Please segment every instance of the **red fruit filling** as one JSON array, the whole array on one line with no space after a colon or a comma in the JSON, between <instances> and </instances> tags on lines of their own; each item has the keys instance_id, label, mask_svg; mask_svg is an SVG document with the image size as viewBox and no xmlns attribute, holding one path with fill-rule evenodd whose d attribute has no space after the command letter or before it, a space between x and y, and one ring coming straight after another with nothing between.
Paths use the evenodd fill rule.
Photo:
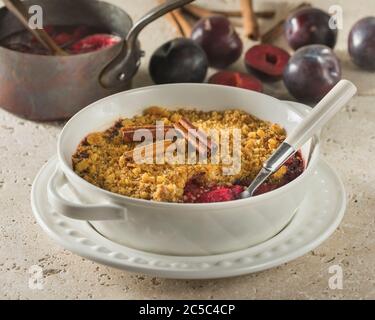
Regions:
<instances>
[{"instance_id":1,"label":"red fruit filling","mask_svg":"<svg viewBox=\"0 0 375 320\"><path fill-rule=\"evenodd\" d=\"M75 27L72 31L68 30L60 32L51 32L51 35L56 43L61 46L63 47L68 45L72 45L74 42L78 41L83 38L90 34L90 29L86 26L80 26L76 28ZM51 27L51 30L53 30L53 27Z\"/></svg>"},{"instance_id":2,"label":"red fruit filling","mask_svg":"<svg viewBox=\"0 0 375 320\"><path fill-rule=\"evenodd\" d=\"M249 49L245 55L245 63L250 72L251 71L264 76L278 79L282 77L285 67L289 61L290 57L289 53L282 49L273 45L265 44L256 45Z\"/></svg>"},{"instance_id":3,"label":"red fruit filling","mask_svg":"<svg viewBox=\"0 0 375 320\"><path fill-rule=\"evenodd\" d=\"M208 82L212 84L216 84L236 87L261 92L263 92L263 86L261 82L256 78L247 74L238 72L226 71L221 71L211 76Z\"/></svg>"},{"instance_id":4,"label":"red fruit filling","mask_svg":"<svg viewBox=\"0 0 375 320\"><path fill-rule=\"evenodd\" d=\"M72 41L72 36L69 34L64 32L59 34L54 37L54 41L60 46L62 46L71 41Z\"/></svg>"},{"instance_id":5,"label":"red fruit filling","mask_svg":"<svg viewBox=\"0 0 375 320\"><path fill-rule=\"evenodd\" d=\"M90 52L109 47L120 42L122 38L108 33L104 30L96 27L83 26L53 26L49 25L44 28L45 30L57 44L70 54L77 54ZM45 48L27 31L24 31L13 34L1 41L0 45L16 51L34 54L49 55L49 51Z\"/></svg>"},{"instance_id":6,"label":"red fruit filling","mask_svg":"<svg viewBox=\"0 0 375 320\"><path fill-rule=\"evenodd\" d=\"M241 194L246 187L250 185L251 180L245 179L238 181L232 185L212 185L208 186L201 182L200 176L189 181L185 187L184 194L184 203L209 203L230 201L239 199ZM255 195L260 195L279 188L294 180L303 173L305 166L301 153L299 151L297 154L288 160L285 164L287 171L283 178L276 183L274 183L267 181L259 187L255 193Z\"/></svg>"},{"instance_id":7,"label":"red fruit filling","mask_svg":"<svg viewBox=\"0 0 375 320\"><path fill-rule=\"evenodd\" d=\"M86 37L78 41L68 48L71 53L76 54L91 52L106 48L114 45L120 42L121 38L117 36L108 34L95 34Z\"/></svg>"},{"instance_id":8,"label":"red fruit filling","mask_svg":"<svg viewBox=\"0 0 375 320\"><path fill-rule=\"evenodd\" d=\"M305 169L305 165L302 156L302 155L299 151L285 163L286 168L287 166L287 171L281 180L276 183L272 183L268 181L264 183L255 191L255 195L260 195L271 191L279 188L285 185L299 177L303 173ZM237 184L246 186L250 185L251 181L252 180L246 179L241 180Z\"/></svg>"},{"instance_id":9,"label":"red fruit filling","mask_svg":"<svg viewBox=\"0 0 375 320\"><path fill-rule=\"evenodd\" d=\"M200 185L195 181L190 181L185 188L184 197L184 203L206 203L221 202L230 201L238 199L240 194L244 189L244 187L238 185L226 186L220 186L216 185L208 187L206 186Z\"/></svg>"}]
</instances>

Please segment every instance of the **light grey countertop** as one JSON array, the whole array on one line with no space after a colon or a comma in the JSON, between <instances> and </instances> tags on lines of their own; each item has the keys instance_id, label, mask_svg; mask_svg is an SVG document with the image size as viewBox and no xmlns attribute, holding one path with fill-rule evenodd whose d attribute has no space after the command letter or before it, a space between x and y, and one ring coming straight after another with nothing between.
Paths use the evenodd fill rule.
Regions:
<instances>
[{"instance_id":1,"label":"light grey countertop","mask_svg":"<svg viewBox=\"0 0 375 320\"><path fill-rule=\"evenodd\" d=\"M62 248L46 235L35 221L30 204L30 190L33 179L43 164L55 154L57 137L63 123L39 123L23 120L0 109L0 299L68 298L73 299L107 298L120 299L167 299L171 298L190 299L255 298L259 299L368 298L375 298L375 239L374 234L375 214L375 73L360 71L350 62L346 52L346 44L348 31L355 21L375 11L375 2L368 0L349 1L345 0L318 0L313 3L325 9L331 4L343 5L344 13L344 28L341 32L337 51L343 62L344 75L359 86L359 95L341 112L332 120L323 133L323 156L339 173L347 189L348 206L344 220L334 235L315 250L296 260L270 270L245 276L227 279L198 281L166 280L113 269L82 258ZM135 87L151 84L147 72L147 59L156 47L175 36L173 30L165 19L161 19L145 30L141 37L142 46L148 54L135 81ZM136 1L122 0L111 1L126 9L136 20L157 2L152 0ZM33 264L43 267L45 281L44 290L31 290L28 285L29 277L28 270ZM328 284L329 274L328 270L331 265L340 265L344 272L344 286L342 290L330 290ZM281 98L288 98L283 86L267 87L267 92ZM215 0L217 5L228 6L239 5L235 0ZM261 5L272 6L276 3L276 8L282 9L285 3L268 1ZM243 68L239 62L234 68ZM212 0L203 2L212 4Z\"/></svg>"}]
</instances>

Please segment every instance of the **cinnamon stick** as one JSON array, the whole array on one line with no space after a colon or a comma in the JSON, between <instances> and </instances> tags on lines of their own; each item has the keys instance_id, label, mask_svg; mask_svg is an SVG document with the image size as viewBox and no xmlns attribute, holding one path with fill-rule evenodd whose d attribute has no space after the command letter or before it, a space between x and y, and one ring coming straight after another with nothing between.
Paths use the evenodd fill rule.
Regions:
<instances>
[{"instance_id":1,"label":"cinnamon stick","mask_svg":"<svg viewBox=\"0 0 375 320\"><path fill-rule=\"evenodd\" d=\"M199 154L205 154L207 151L207 155L212 155L217 152L218 146L201 130L195 127L187 118L182 118L172 126L164 126L164 134L172 129L176 130L176 134L179 133L179 136L195 147ZM145 125L143 126L138 126L123 128L121 130L124 142L134 142L133 138L136 131L139 130L150 130L153 136L153 143L148 146L152 145L154 155L161 156L156 152L160 152L161 149L165 151L174 141L167 139L156 141L157 132L158 128L154 125ZM128 151L123 154L124 157L129 160L133 158L134 154L138 147L135 148L135 149ZM164 148L160 147L164 146Z\"/></svg>"},{"instance_id":2,"label":"cinnamon stick","mask_svg":"<svg viewBox=\"0 0 375 320\"><path fill-rule=\"evenodd\" d=\"M258 18L268 19L272 19L276 14L276 12L272 10L263 10L265 11L261 11L255 12L255 16Z\"/></svg>"},{"instance_id":3,"label":"cinnamon stick","mask_svg":"<svg viewBox=\"0 0 375 320\"><path fill-rule=\"evenodd\" d=\"M307 7L311 7L311 3L301 3L296 7L289 11L287 16L284 17L279 21L265 33L261 36L261 42L263 43L267 43L271 42L276 38L282 34L284 30L284 25L289 14L303 8Z\"/></svg>"},{"instance_id":4,"label":"cinnamon stick","mask_svg":"<svg viewBox=\"0 0 375 320\"><path fill-rule=\"evenodd\" d=\"M242 28L243 26L243 22L241 18L241 20L235 19L231 19L231 24L235 27Z\"/></svg>"},{"instance_id":5,"label":"cinnamon stick","mask_svg":"<svg viewBox=\"0 0 375 320\"><path fill-rule=\"evenodd\" d=\"M175 123L175 129L179 131L183 136L186 141L195 147L199 154L205 154L207 151L207 156L209 156L215 152L216 152L217 148L211 141L208 137L203 138L203 133L199 131L195 131L187 130L183 122ZM164 140L160 140L148 145L149 146L135 147L134 149L124 152L123 157L127 160L134 160L134 151L145 152L145 147L152 148L152 154L154 158L161 156L165 153L166 149L174 143L174 141L166 139ZM141 156L147 156L145 154Z\"/></svg>"},{"instance_id":6,"label":"cinnamon stick","mask_svg":"<svg viewBox=\"0 0 375 320\"><path fill-rule=\"evenodd\" d=\"M215 15L221 15L229 17L242 17L242 11L232 11L212 10L208 9L195 4L190 4L183 7L183 10L187 12L193 16L197 18L203 18ZM255 12L255 16L259 18L263 18L268 19L272 18L275 16L276 12L272 10L265 10L263 11Z\"/></svg>"},{"instance_id":7,"label":"cinnamon stick","mask_svg":"<svg viewBox=\"0 0 375 320\"><path fill-rule=\"evenodd\" d=\"M170 23L174 28L176 32L179 37L184 37L184 33L181 27L177 21L171 11L165 15L165 16Z\"/></svg>"},{"instance_id":8,"label":"cinnamon stick","mask_svg":"<svg viewBox=\"0 0 375 320\"><path fill-rule=\"evenodd\" d=\"M187 118L181 118L179 122L174 125L175 129L180 131L183 135L187 142L196 147L199 154L203 154L207 151L207 155L211 155L215 153L218 148L215 143L213 143L211 139L201 130L197 129Z\"/></svg>"},{"instance_id":9,"label":"cinnamon stick","mask_svg":"<svg viewBox=\"0 0 375 320\"><path fill-rule=\"evenodd\" d=\"M258 40L260 35L258 22L253 8L253 1L251 0L241 0L241 6L243 17L243 23L244 35L249 38L253 40Z\"/></svg>"},{"instance_id":10,"label":"cinnamon stick","mask_svg":"<svg viewBox=\"0 0 375 320\"><path fill-rule=\"evenodd\" d=\"M192 27L188 21L186 19L183 14L181 9L177 9L171 12L175 20L176 20L180 27L183 33L183 36L186 37L190 37L192 32Z\"/></svg>"},{"instance_id":11,"label":"cinnamon stick","mask_svg":"<svg viewBox=\"0 0 375 320\"><path fill-rule=\"evenodd\" d=\"M183 7L183 10L187 12L193 16L197 18L205 18L214 15L213 11L211 11L202 7L196 5L190 4Z\"/></svg>"},{"instance_id":12,"label":"cinnamon stick","mask_svg":"<svg viewBox=\"0 0 375 320\"><path fill-rule=\"evenodd\" d=\"M270 19L274 17L276 13L274 10L261 10L263 11L258 11L254 12L254 13L257 18ZM238 17L242 17L242 11L225 11L215 10L211 12L215 13L213 14L223 15L228 17L232 17L234 18Z\"/></svg>"},{"instance_id":13,"label":"cinnamon stick","mask_svg":"<svg viewBox=\"0 0 375 320\"><path fill-rule=\"evenodd\" d=\"M149 130L151 133L155 142L156 138L158 129L159 130L157 126L155 125L144 125L146 126L126 127L121 129L121 133L123 138L123 142L127 143L131 143L134 142L134 135L137 131L142 130ZM163 129L163 136L170 130L175 128L172 126L164 126Z\"/></svg>"},{"instance_id":14,"label":"cinnamon stick","mask_svg":"<svg viewBox=\"0 0 375 320\"><path fill-rule=\"evenodd\" d=\"M175 16L172 12L168 12L170 13L165 14L166 19L167 19L172 26L173 26L176 32L179 37L183 37L185 36L184 31L182 27L178 21ZM166 1L164 0L158 0L159 4L162 4Z\"/></svg>"},{"instance_id":15,"label":"cinnamon stick","mask_svg":"<svg viewBox=\"0 0 375 320\"><path fill-rule=\"evenodd\" d=\"M157 141L152 144L147 146L147 148L151 146L153 151L152 152L153 157L157 157L163 155L168 147L172 145L173 141L171 140L160 140L162 141ZM138 150L143 151L145 151L146 146L142 146L144 147L137 147L133 150L127 151L123 154L123 157L128 160L133 160L134 158L134 152Z\"/></svg>"}]
</instances>

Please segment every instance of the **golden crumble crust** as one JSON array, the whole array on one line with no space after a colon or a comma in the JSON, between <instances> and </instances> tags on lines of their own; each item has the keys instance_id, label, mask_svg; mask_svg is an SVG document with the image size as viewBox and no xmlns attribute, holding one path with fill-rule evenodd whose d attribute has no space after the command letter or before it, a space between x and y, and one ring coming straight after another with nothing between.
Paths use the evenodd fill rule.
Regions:
<instances>
[{"instance_id":1,"label":"golden crumble crust","mask_svg":"<svg viewBox=\"0 0 375 320\"><path fill-rule=\"evenodd\" d=\"M141 115L120 120L112 127L105 131L91 133L81 142L72 158L73 168L76 173L84 179L93 184L106 190L123 195L148 200L172 202L183 202L184 189L187 182L194 177L199 176L205 184L231 184L241 179L252 179L259 171L263 163L274 151L286 137L285 130L276 124L261 120L243 111L234 109L233 110L205 112L192 109L184 109L172 111L159 107L150 107ZM197 164L193 165L185 164L137 164L127 159L123 156L125 152L133 150L137 143L124 143L120 132L120 128L150 125L155 125L156 121L163 121L165 125L172 125L182 118L188 119L198 128L208 133L210 129L241 129L241 168L239 173L229 176L223 173L223 164ZM272 178L273 182L280 180L286 172L286 168L282 167Z\"/></svg>"}]
</instances>

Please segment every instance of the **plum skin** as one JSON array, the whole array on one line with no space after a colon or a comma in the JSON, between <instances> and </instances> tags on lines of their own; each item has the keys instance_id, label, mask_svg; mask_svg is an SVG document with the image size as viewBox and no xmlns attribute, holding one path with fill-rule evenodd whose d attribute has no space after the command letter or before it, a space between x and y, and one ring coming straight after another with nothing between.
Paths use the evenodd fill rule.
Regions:
<instances>
[{"instance_id":1,"label":"plum skin","mask_svg":"<svg viewBox=\"0 0 375 320\"><path fill-rule=\"evenodd\" d=\"M285 85L291 94L299 101L307 103L315 103L322 99L335 85L341 78L341 67L339 59L329 47L321 45L311 45L299 49L291 58L284 71L283 78Z\"/></svg>"},{"instance_id":2,"label":"plum skin","mask_svg":"<svg viewBox=\"0 0 375 320\"><path fill-rule=\"evenodd\" d=\"M204 18L198 21L193 28L191 38L199 44L207 54L210 66L219 69L224 69L239 59L243 50L243 44L235 29L227 17L219 16L212 16L210 17Z\"/></svg>"},{"instance_id":3,"label":"plum skin","mask_svg":"<svg viewBox=\"0 0 375 320\"><path fill-rule=\"evenodd\" d=\"M325 45L333 49L336 45L338 33L337 29L330 29L329 22L331 18L329 14L317 8L303 8L294 13L290 14L285 23L285 36L290 46L295 50L307 45L316 44L320 44Z\"/></svg>"},{"instance_id":4,"label":"plum skin","mask_svg":"<svg viewBox=\"0 0 375 320\"><path fill-rule=\"evenodd\" d=\"M149 72L151 77L156 84L179 83L200 83L204 81L208 70L208 62L206 54L200 46L190 39L181 38L177 38L166 43L155 51L151 58L149 66Z\"/></svg>"},{"instance_id":5,"label":"plum skin","mask_svg":"<svg viewBox=\"0 0 375 320\"><path fill-rule=\"evenodd\" d=\"M349 35L348 44L349 53L354 63L358 66L366 70L375 71L375 17L367 17L358 21L353 27Z\"/></svg>"}]
</instances>

